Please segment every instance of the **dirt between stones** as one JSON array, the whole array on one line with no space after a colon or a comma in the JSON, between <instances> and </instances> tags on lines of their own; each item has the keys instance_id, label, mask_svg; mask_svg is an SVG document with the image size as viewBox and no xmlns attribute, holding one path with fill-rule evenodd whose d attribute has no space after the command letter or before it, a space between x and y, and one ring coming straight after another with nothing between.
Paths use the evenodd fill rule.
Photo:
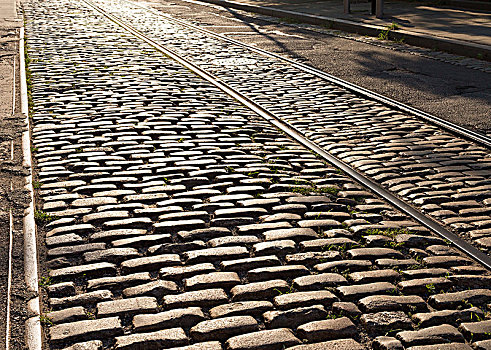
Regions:
<instances>
[{"instance_id":1,"label":"dirt between stones","mask_svg":"<svg viewBox=\"0 0 491 350\"><path fill-rule=\"evenodd\" d=\"M14 60L16 60L16 68L18 68L18 48L17 43L18 29L5 27L0 23L0 342L0 346L5 347L6 339L6 331L9 255L10 219L10 210L13 215L13 227L12 268L10 318L10 349L26 349L25 338L25 321L28 317L26 303L29 298L24 280L23 221L23 213L29 202L28 192L24 190L24 177L30 172L22 166L22 157L21 138L24 127L23 116L19 113L12 115L12 103ZM16 113L20 110L19 80L16 76ZM11 160L11 140L14 144L14 156Z\"/></svg>"}]
</instances>

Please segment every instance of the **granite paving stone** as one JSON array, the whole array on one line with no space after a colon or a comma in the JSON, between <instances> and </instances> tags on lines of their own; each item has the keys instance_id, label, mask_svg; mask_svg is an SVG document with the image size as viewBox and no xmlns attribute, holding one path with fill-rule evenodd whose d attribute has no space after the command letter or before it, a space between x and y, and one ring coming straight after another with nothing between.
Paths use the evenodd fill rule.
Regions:
<instances>
[{"instance_id":1,"label":"granite paving stone","mask_svg":"<svg viewBox=\"0 0 491 350\"><path fill-rule=\"evenodd\" d=\"M400 311L382 311L375 313L369 313L363 314L360 318L361 322L369 332L379 335L383 335L392 330L405 329L412 329L413 327L411 320L404 312Z\"/></svg>"},{"instance_id":2,"label":"granite paving stone","mask_svg":"<svg viewBox=\"0 0 491 350\"><path fill-rule=\"evenodd\" d=\"M334 340L317 343L312 344L298 345L287 349L290 350L348 350L361 350L365 348L362 345L356 341L352 339L341 339L339 340Z\"/></svg>"},{"instance_id":3,"label":"granite paving stone","mask_svg":"<svg viewBox=\"0 0 491 350\"><path fill-rule=\"evenodd\" d=\"M425 328L415 331L405 331L397 333L397 338L407 347L417 345L427 345L451 342L464 342L464 338L460 332L453 326L446 324Z\"/></svg>"},{"instance_id":4,"label":"granite paving stone","mask_svg":"<svg viewBox=\"0 0 491 350\"><path fill-rule=\"evenodd\" d=\"M203 321L199 323L190 329L190 334L194 341L198 341L219 340L223 341L233 336L245 333L257 331L258 329L258 323L253 317L249 316L230 316L232 317L216 318L211 320Z\"/></svg>"},{"instance_id":5,"label":"granite paving stone","mask_svg":"<svg viewBox=\"0 0 491 350\"><path fill-rule=\"evenodd\" d=\"M206 289L204 290L187 292L175 295L168 295L164 296L163 302L166 307L171 308L179 308L195 306L214 306L220 304L226 303L228 301L228 297L223 289Z\"/></svg>"},{"instance_id":6,"label":"granite paving stone","mask_svg":"<svg viewBox=\"0 0 491 350\"><path fill-rule=\"evenodd\" d=\"M489 339L489 335L491 331L491 320L486 320L481 321L477 322L463 323L459 326L459 329L466 338L468 340L472 341Z\"/></svg>"},{"instance_id":7,"label":"granite paving stone","mask_svg":"<svg viewBox=\"0 0 491 350\"><path fill-rule=\"evenodd\" d=\"M147 349L160 349L163 347L179 346L188 344L188 339L182 328L172 328L149 333L140 333L116 337L115 349L134 349L144 347Z\"/></svg>"},{"instance_id":8,"label":"granite paving stone","mask_svg":"<svg viewBox=\"0 0 491 350\"><path fill-rule=\"evenodd\" d=\"M317 341L354 337L356 334L356 327L349 318L345 317L340 317L342 318L309 322L297 328L297 333L301 339L306 339L311 342L319 342Z\"/></svg>"},{"instance_id":9,"label":"granite paving stone","mask_svg":"<svg viewBox=\"0 0 491 350\"><path fill-rule=\"evenodd\" d=\"M251 349L264 350L269 349L276 350L280 350L291 346L300 344L301 342L288 328L281 328L279 329L269 330L265 330L241 335L230 338L226 343L227 348L231 350L253 350Z\"/></svg>"},{"instance_id":10,"label":"granite paving stone","mask_svg":"<svg viewBox=\"0 0 491 350\"><path fill-rule=\"evenodd\" d=\"M327 316L327 312L322 305L312 305L312 306L296 308L285 311L268 311L263 314L263 316L266 327L271 328L296 327L302 324L323 319Z\"/></svg>"},{"instance_id":11,"label":"granite paving stone","mask_svg":"<svg viewBox=\"0 0 491 350\"><path fill-rule=\"evenodd\" d=\"M154 297L137 297L131 298L101 302L97 304L97 316L101 317L105 317L119 315L125 315L137 313L141 312L144 313L149 313L156 312L158 308L157 302Z\"/></svg>"},{"instance_id":12,"label":"granite paving stone","mask_svg":"<svg viewBox=\"0 0 491 350\"><path fill-rule=\"evenodd\" d=\"M234 301L251 300L258 299L262 300L271 298L277 295L288 291L290 287L286 281L277 279L264 282L258 282L250 283L242 285L238 285L231 289L232 298Z\"/></svg>"},{"instance_id":13,"label":"granite paving stone","mask_svg":"<svg viewBox=\"0 0 491 350\"><path fill-rule=\"evenodd\" d=\"M187 308L179 308L152 314L139 314L134 316L132 323L135 330L139 332L169 328L179 327L190 327L206 319L206 318L201 308L197 307L189 307Z\"/></svg>"},{"instance_id":14,"label":"granite paving stone","mask_svg":"<svg viewBox=\"0 0 491 350\"><path fill-rule=\"evenodd\" d=\"M50 339L54 344L72 340L80 340L94 338L102 338L120 335L123 331L119 317L110 317L96 320L86 320L67 323L54 326L50 330Z\"/></svg>"},{"instance_id":15,"label":"granite paving stone","mask_svg":"<svg viewBox=\"0 0 491 350\"><path fill-rule=\"evenodd\" d=\"M468 309L458 310L445 310L437 311L426 313L417 313L412 315L413 320L422 327L434 326L445 323L450 324L457 327L460 323L474 320L483 319L484 315L481 309L477 307L472 307Z\"/></svg>"}]
</instances>

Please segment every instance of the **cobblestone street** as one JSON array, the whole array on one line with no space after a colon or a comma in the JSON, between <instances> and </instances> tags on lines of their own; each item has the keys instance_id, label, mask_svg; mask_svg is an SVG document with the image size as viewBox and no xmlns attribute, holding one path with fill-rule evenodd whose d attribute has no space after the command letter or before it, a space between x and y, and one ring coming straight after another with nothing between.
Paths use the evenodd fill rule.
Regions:
<instances>
[{"instance_id":1,"label":"cobblestone street","mask_svg":"<svg viewBox=\"0 0 491 350\"><path fill-rule=\"evenodd\" d=\"M103 15L104 11L206 71L278 117L286 125L433 219L486 255L491 249L491 153L489 148L277 59L179 24L168 17L127 1L28 0L24 5L32 108L32 138L40 261L41 313L46 349L83 350L121 349L240 350L354 350L369 349L452 350L491 349L491 276L488 270L442 237L357 182L233 97Z\"/></svg>"}]
</instances>

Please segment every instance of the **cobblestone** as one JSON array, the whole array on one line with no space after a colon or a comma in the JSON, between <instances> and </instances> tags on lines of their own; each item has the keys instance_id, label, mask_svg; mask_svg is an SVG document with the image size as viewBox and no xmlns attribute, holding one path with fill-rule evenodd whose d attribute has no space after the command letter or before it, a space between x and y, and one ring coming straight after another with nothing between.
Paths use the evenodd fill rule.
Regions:
<instances>
[{"instance_id":1,"label":"cobblestone","mask_svg":"<svg viewBox=\"0 0 491 350\"><path fill-rule=\"evenodd\" d=\"M188 307L190 308L176 309L153 314L143 314L134 316L133 321L133 326L138 332L156 330L164 328L171 328L180 326L183 327L190 327L206 319L205 316L201 308L197 307Z\"/></svg>"},{"instance_id":2,"label":"cobblestone","mask_svg":"<svg viewBox=\"0 0 491 350\"><path fill-rule=\"evenodd\" d=\"M136 298L131 298L111 301L101 302L97 304L97 315L100 317L105 317L119 315L125 315L137 313L148 313L157 312L158 306L155 298L151 297L138 297Z\"/></svg>"},{"instance_id":3,"label":"cobblestone","mask_svg":"<svg viewBox=\"0 0 491 350\"><path fill-rule=\"evenodd\" d=\"M381 311L383 312L371 313L363 314L360 319L362 324L372 333L379 335L382 334L387 334L390 330L399 329L412 329L412 324L411 320L407 317L405 313L400 311Z\"/></svg>"},{"instance_id":4,"label":"cobblestone","mask_svg":"<svg viewBox=\"0 0 491 350\"><path fill-rule=\"evenodd\" d=\"M397 333L397 338L400 339L405 346L410 346L426 344L435 344L451 342L463 342L464 339L461 333L454 327L449 325L444 324L442 325L426 328L416 331L406 331Z\"/></svg>"},{"instance_id":5,"label":"cobblestone","mask_svg":"<svg viewBox=\"0 0 491 350\"><path fill-rule=\"evenodd\" d=\"M356 336L356 328L349 318L343 317L338 319L317 321L311 322L300 326L297 330L298 335L303 339L307 339L308 341L317 342L321 340L327 340L341 338L348 338Z\"/></svg>"},{"instance_id":6,"label":"cobblestone","mask_svg":"<svg viewBox=\"0 0 491 350\"><path fill-rule=\"evenodd\" d=\"M148 349L160 349L163 347L170 347L184 345L188 344L188 339L182 328L174 328L170 329L162 330L150 333L140 333L116 337L115 349L132 349L144 347Z\"/></svg>"},{"instance_id":7,"label":"cobblestone","mask_svg":"<svg viewBox=\"0 0 491 350\"><path fill-rule=\"evenodd\" d=\"M217 318L225 316L246 315L258 316L269 310L273 309L273 303L266 301L245 301L243 302L237 302L229 304L220 305L213 308L209 311L212 318Z\"/></svg>"},{"instance_id":8,"label":"cobblestone","mask_svg":"<svg viewBox=\"0 0 491 350\"><path fill-rule=\"evenodd\" d=\"M296 277L310 274L309 270L305 266L299 265L288 265L286 266L279 266L263 268L255 269L248 271L247 276L248 280L251 282L268 280L269 279L279 279L294 278Z\"/></svg>"},{"instance_id":9,"label":"cobblestone","mask_svg":"<svg viewBox=\"0 0 491 350\"><path fill-rule=\"evenodd\" d=\"M392 284L387 282L378 282L376 283L372 283L360 285L347 286L337 287L338 290L345 298L353 300L354 299L358 299L362 297L370 294L381 293L389 293L395 291L396 287Z\"/></svg>"},{"instance_id":10,"label":"cobblestone","mask_svg":"<svg viewBox=\"0 0 491 350\"><path fill-rule=\"evenodd\" d=\"M311 306L292 309L285 311L269 311L264 313L263 315L266 327L270 328L297 327L302 324L323 319L327 316L327 313L323 306L319 305L315 305Z\"/></svg>"},{"instance_id":11,"label":"cobblestone","mask_svg":"<svg viewBox=\"0 0 491 350\"><path fill-rule=\"evenodd\" d=\"M91 341L80 343L75 344L62 350L101 350L103 345L101 341L95 340L97 341Z\"/></svg>"},{"instance_id":12,"label":"cobblestone","mask_svg":"<svg viewBox=\"0 0 491 350\"><path fill-rule=\"evenodd\" d=\"M145 295L152 296L158 299L162 298L165 295L170 294L177 293L178 287L176 283L169 281L156 280L158 281L155 281L124 289L122 292L125 297L129 297L140 296Z\"/></svg>"},{"instance_id":13,"label":"cobblestone","mask_svg":"<svg viewBox=\"0 0 491 350\"><path fill-rule=\"evenodd\" d=\"M147 272L143 272L139 273L131 274L125 276L105 277L94 279L88 280L87 287L88 290L104 288L108 288L110 289L116 287L120 288L123 287L127 287L144 282L147 282L151 280L150 274Z\"/></svg>"},{"instance_id":14,"label":"cobblestone","mask_svg":"<svg viewBox=\"0 0 491 350\"><path fill-rule=\"evenodd\" d=\"M181 307L200 306L214 306L228 301L228 298L225 292L221 289L208 289L204 290L182 293L177 295L169 295L165 296L163 301L166 306L170 308L172 307L183 308Z\"/></svg>"},{"instance_id":15,"label":"cobblestone","mask_svg":"<svg viewBox=\"0 0 491 350\"><path fill-rule=\"evenodd\" d=\"M365 348L353 339L342 339L340 340L335 340L318 343L312 344L295 346L288 349L293 350L319 350L323 349L328 350L361 350Z\"/></svg>"},{"instance_id":16,"label":"cobblestone","mask_svg":"<svg viewBox=\"0 0 491 350\"><path fill-rule=\"evenodd\" d=\"M179 255L175 254L164 254L150 257L146 257L127 260L121 264L121 268L123 273L131 273L148 270L157 270L165 266L180 265L181 261Z\"/></svg>"},{"instance_id":17,"label":"cobblestone","mask_svg":"<svg viewBox=\"0 0 491 350\"><path fill-rule=\"evenodd\" d=\"M215 261L230 260L242 258L249 256L247 249L243 247L219 247L217 248L212 248L195 251L187 252L184 254L186 259L186 263L198 263L208 261L212 262Z\"/></svg>"},{"instance_id":18,"label":"cobblestone","mask_svg":"<svg viewBox=\"0 0 491 350\"><path fill-rule=\"evenodd\" d=\"M484 350L489 349L489 348L491 345L491 340L485 340L481 341L478 341L473 343L474 349L480 350ZM470 350L470 347L467 347L469 348L465 350Z\"/></svg>"},{"instance_id":19,"label":"cobblestone","mask_svg":"<svg viewBox=\"0 0 491 350\"><path fill-rule=\"evenodd\" d=\"M332 305L332 303L338 300L336 296L330 292L326 290L322 291L308 292L301 292L285 294L280 295L274 298L274 304L281 310L290 309L309 306L319 304L327 306Z\"/></svg>"},{"instance_id":20,"label":"cobblestone","mask_svg":"<svg viewBox=\"0 0 491 350\"><path fill-rule=\"evenodd\" d=\"M283 280L272 280L265 282L258 282L235 286L235 287L231 289L232 299L235 301L249 300L260 299L267 299L272 297L280 293L285 292L289 290L289 286L287 282Z\"/></svg>"},{"instance_id":21,"label":"cobblestone","mask_svg":"<svg viewBox=\"0 0 491 350\"><path fill-rule=\"evenodd\" d=\"M231 272L218 272L205 275L198 275L184 280L185 288L188 290L205 289L217 287L230 288L241 283L240 279L237 273Z\"/></svg>"},{"instance_id":22,"label":"cobblestone","mask_svg":"<svg viewBox=\"0 0 491 350\"><path fill-rule=\"evenodd\" d=\"M299 277L293 280L294 287L300 290L325 289L323 288L347 284L347 280L343 276L339 274L329 273L324 273L320 274L314 275L309 276Z\"/></svg>"},{"instance_id":23,"label":"cobblestone","mask_svg":"<svg viewBox=\"0 0 491 350\"><path fill-rule=\"evenodd\" d=\"M92 304L111 299L114 295L108 290L101 290L99 291L89 292L76 295L70 296L63 298L50 298L50 305L54 308L66 307L78 305L83 305Z\"/></svg>"},{"instance_id":24,"label":"cobblestone","mask_svg":"<svg viewBox=\"0 0 491 350\"><path fill-rule=\"evenodd\" d=\"M87 318L86 314L83 307L77 306L77 307L62 309L64 310L50 312L48 315L52 323L57 324L61 323L65 323L82 320Z\"/></svg>"},{"instance_id":25,"label":"cobblestone","mask_svg":"<svg viewBox=\"0 0 491 350\"><path fill-rule=\"evenodd\" d=\"M426 313L417 313L412 316L413 320L422 327L434 326L445 323L450 324L456 326L463 322L470 321L474 319L482 319L484 316L482 310L476 307L472 307L464 310L447 310L437 311Z\"/></svg>"},{"instance_id":26,"label":"cobblestone","mask_svg":"<svg viewBox=\"0 0 491 350\"><path fill-rule=\"evenodd\" d=\"M196 341L219 340L223 341L235 335L257 331L258 327L257 321L252 316L234 316L232 317L218 318L211 320L203 321L194 326L190 331L191 337Z\"/></svg>"},{"instance_id":27,"label":"cobblestone","mask_svg":"<svg viewBox=\"0 0 491 350\"><path fill-rule=\"evenodd\" d=\"M50 297L64 297L71 296L75 295L75 284L72 282L65 282L61 283L55 284L48 286L48 293Z\"/></svg>"},{"instance_id":28,"label":"cobblestone","mask_svg":"<svg viewBox=\"0 0 491 350\"><path fill-rule=\"evenodd\" d=\"M376 338L375 338L372 344L373 345L374 349L383 350L403 350L404 348L401 342L395 338L394 337L386 336L380 336Z\"/></svg>"},{"instance_id":29,"label":"cobblestone","mask_svg":"<svg viewBox=\"0 0 491 350\"><path fill-rule=\"evenodd\" d=\"M110 337L124 333L123 332L119 318L115 317L111 317L98 320L87 320L61 324L55 326L50 329L50 339L54 344L70 340L77 340L98 337Z\"/></svg>"},{"instance_id":30,"label":"cobblestone","mask_svg":"<svg viewBox=\"0 0 491 350\"><path fill-rule=\"evenodd\" d=\"M43 188L36 192L41 205L59 218L46 226L48 251L46 265L55 284L48 287L48 298L42 310L52 309L54 325L49 328L49 345L54 349L86 345L90 348L254 349L351 349L374 348L373 339L388 332L391 340L379 341L381 349L398 338L406 348L442 344L447 340L467 347L486 340L489 305L488 273L438 238L385 203L242 106L173 61L145 45L76 0L48 1L29 0L25 7L33 87L33 143L39 147L35 155ZM200 35L200 45L193 44L196 34L125 2L96 0L97 5L106 7L151 36L196 59L198 63L238 88L235 79L252 91L259 82L277 81L271 90L257 90L256 99L333 154L379 179L412 203L420 200L425 211L459 228L474 241L488 238L487 199L474 193L487 176L486 167L473 167L487 157L485 150L406 115L251 52L246 52L253 64L216 65L211 61L243 56L243 49ZM286 106L276 100L279 94L293 102ZM205 47L210 54L195 54ZM480 335L470 339L474 329ZM252 68L258 75L247 76Z\"/></svg>"},{"instance_id":31,"label":"cobblestone","mask_svg":"<svg viewBox=\"0 0 491 350\"><path fill-rule=\"evenodd\" d=\"M412 312L417 311L425 311L428 309L425 301L421 297L417 296L380 296L369 296L359 300L359 304L362 309L367 312L392 311L399 311L399 310Z\"/></svg>"},{"instance_id":32,"label":"cobblestone","mask_svg":"<svg viewBox=\"0 0 491 350\"><path fill-rule=\"evenodd\" d=\"M172 348L169 350L222 350L222 346L221 346L220 342L214 341L210 341L212 342L197 343L192 345L181 347Z\"/></svg>"},{"instance_id":33,"label":"cobblestone","mask_svg":"<svg viewBox=\"0 0 491 350\"><path fill-rule=\"evenodd\" d=\"M472 341L488 339L491 331L491 320L486 320L484 321L468 323L462 323L459 327L459 329L467 339L467 340Z\"/></svg>"},{"instance_id":34,"label":"cobblestone","mask_svg":"<svg viewBox=\"0 0 491 350\"><path fill-rule=\"evenodd\" d=\"M189 278L195 275L216 271L212 263L203 263L199 264L179 267L169 267L160 269L160 276L165 279L178 280Z\"/></svg>"},{"instance_id":35,"label":"cobblestone","mask_svg":"<svg viewBox=\"0 0 491 350\"><path fill-rule=\"evenodd\" d=\"M446 349L453 350L471 350L472 348L466 344L462 343L445 343L444 345ZM442 348L442 344L437 344L439 345L431 345L413 346L407 349L414 350L437 350Z\"/></svg>"},{"instance_id":36,"label":"cobblestone","mask_svg":"<svg viewBox=\"0 0 491 350\"><path fill-rule=\"evenodd\" d=\"M269 349L280 350L290 346L297 345L301 343L299 339L295 337L291 331L285 328L279 328L281 329L267 330L246 334L233 337L226 342L227 348L231 350L250 350L254 349L261 350Z\"/></svg>"},{"instance_id":37,"label":"cobblestone","mask_svg":"<svg viewBox=\"0 0 491 350\"><path fill-rule=\"evenodd\" d=\"M491 302L491 291L487 289L475 289L466 291L434 295L429 298L428 301L430 305L437 309L447 309L468 303L475 305L482 305Z\"/></svg>"},{"instance_id":38,"label":"cobblestone","mask_svg":"<svg viewBox=\"0 0 491 350\"><path fill-rule=\"evenodd\" d=\"M417 279L409 281L403 281L397 284L399 289L405 292L412 294L416 294L423 293L429 289L443 290L447 290L452 286L452 282L448 279L439 277L440 278L431 278Z\"/></svg>"}]
</instances>

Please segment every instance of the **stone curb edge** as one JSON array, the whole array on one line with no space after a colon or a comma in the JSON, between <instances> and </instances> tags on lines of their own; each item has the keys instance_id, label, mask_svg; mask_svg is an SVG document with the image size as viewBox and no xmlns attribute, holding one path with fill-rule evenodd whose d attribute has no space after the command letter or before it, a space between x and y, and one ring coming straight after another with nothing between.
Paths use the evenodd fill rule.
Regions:
<instances>
[{"instance_id":1,"label":"stone curb edge","mask_svg":"<svg viewBox=\"0 0 491 350\"><path fill-rule=\"evenodd\" d=\"M381 31L388 30L384 27L367 24L341 19L330 17L320 16L262 6L241 3L233 1L223 0L199 0L199 1L242 10L280 18L290 18L311 24L327 26L331 29L353 32L363 35L374 36L378 36ZM388 34L390 40L399 40L403 39L404 43L415 46L444 51L455 54L475 58L479 56L482 60L491 61L491 46L473 43L454 39L434 37L433 36L400 29L395 31L391 30Z\"/></svg>"},{"instance_id":2,"label":"stone curb edge","mask_svg":"<svg viewBox=\"0 0 491 350\"><path fill-rule=\"evenodd\" d=\"M24 267L25 281L29 294L35 296L27 302L27 307L29 317L25 323L25 338L27 349L32 350L42 350L42 337L40 317L40 300L39 295L38 270L36 228L34 213L34 193L32 183L32 160L30 138L30 124L28 110L28 100L26 70L24 52L24 27L21 27L19 38L19 57L21 105L21 112L25 119L26 130L23 131L22 138L23 166L29 169L29 174L25 178L25 189L29 192L30 200L29 206L25 209L23 221L24 245Z\"/></svg>"},{"instance_id":3,"label":"stone curb edge","mask_svg":"<svg viewBox=\"0 0 491 350\"><path fill-rule=\"evenodd\" d=\"M460 8L461 9L467 9L481 11L491 11L491 3L489 2L482 1L478 0L442 0L442 5L447 5Z\"/></svg>"}]
</instances>

